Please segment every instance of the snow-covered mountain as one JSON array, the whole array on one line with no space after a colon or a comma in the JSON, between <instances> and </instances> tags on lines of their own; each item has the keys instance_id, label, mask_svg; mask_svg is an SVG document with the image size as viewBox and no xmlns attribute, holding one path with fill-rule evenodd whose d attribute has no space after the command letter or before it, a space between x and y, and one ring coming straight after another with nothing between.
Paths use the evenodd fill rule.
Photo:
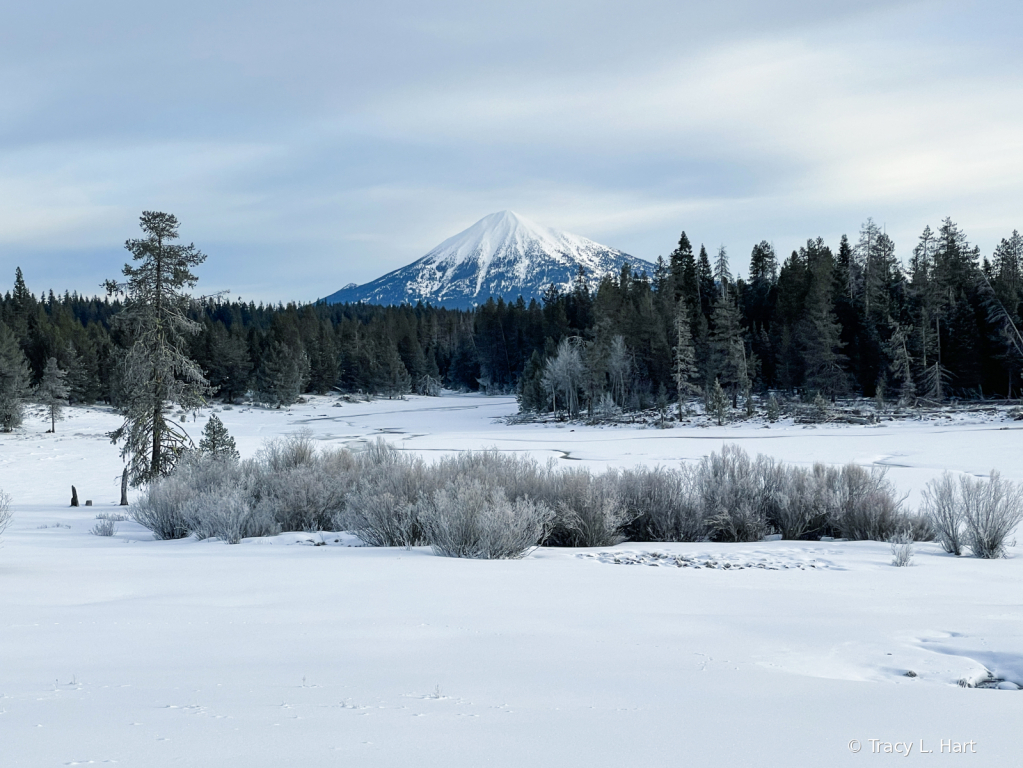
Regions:
<instances>
[{"instance_id":1,"label":"snow-covered mountain","mask_svg":"<svg viewBox=\"0 0 1023 768\"><path fill-rule=\"evenodd\" d=\"M383 305L422 302L456 308L465 308L484 303L492 296L514 301L521 295L526 299L539 298L551 284L568 288L581 265L593 287L605 274L617 274L627 262L635 272L653 273L651 263L581 237L543 227L510 211L501 211L487 216L462 232L446 240L419 260L361 286L347 286L325 298L326 303L363 302Z\"/></svg>"}]
</instances>

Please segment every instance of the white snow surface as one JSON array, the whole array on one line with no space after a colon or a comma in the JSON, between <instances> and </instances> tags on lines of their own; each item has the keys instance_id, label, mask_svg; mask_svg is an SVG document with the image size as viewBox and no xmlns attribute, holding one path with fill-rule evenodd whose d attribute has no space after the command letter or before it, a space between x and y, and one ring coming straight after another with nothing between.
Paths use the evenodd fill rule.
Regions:
<instances>
[{"instance_id":1,"label":"white snow surface","mask_svg":"<svg viewBox=\"0 0 1023 768\"><path fill-rule=\"evenodd\" d=\"M911 568L893 568L888 544L868 542L630 543L591 550L543 548L518 561L470 561L437 557L428 549L366 549L348 534L290 533L231 546L215 541L157 542L139 525L121 521L113 538L89 535L96 513L118 511L119 450L104 436L120 422L107 408L73 408L52 435L38 413L17 433L0 436L0 487L13 496L15 516L0 542L0 767L121 764L127 766L636 766L651 764L738 766L853 766L897 758L904 764L1019 765L1023 672L1023 548L1014 545L1007 560L958 559L920 543ZM320 444L357 446L380 435L424 456L491 447L593 468L696 460L730 442L789 461L882 464L914 505L925 482L945 469L983 475L993 468L1021 482L1019 423L973 413L938 421L807 428L790 424L668 429L501 423L516 407L512 398L452 395L353 404L322 396L283 411L246 407L206 410L185 426L196 437L214 410L249 457L266 438L308 429ZM959 680L980 682L990 674L1005 681L1002 690L960 687ZM71 483L94 507L68 508ZM941 743L966 745L964 754L941 754Z\"/></svg>"}]
</instances>

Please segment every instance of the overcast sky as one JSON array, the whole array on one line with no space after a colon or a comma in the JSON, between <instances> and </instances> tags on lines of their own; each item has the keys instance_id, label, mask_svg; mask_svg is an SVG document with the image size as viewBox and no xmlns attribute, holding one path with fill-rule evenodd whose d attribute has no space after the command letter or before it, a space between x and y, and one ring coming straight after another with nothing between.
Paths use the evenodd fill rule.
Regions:
<instances>
[{"instance_id":1,"label":"overcast sky","mask_svg":"<svg viewBox=\"0 0 1023 768\"><path fill-rule=\"evenodd\" d=\"M8 291L19 264L31 289L99 293L99 281L118 274L142 209L176 213L183 237L208 253L198 288L263 301L311 300L406 264L490 212L506 209L650 260L670 252L683 228L696 243L728 246L734 272L746 273L751 245L765 238L783 254L818 234L833 244L870 217L887 228L905 259L922 229L950 215L986 254L1023 222L1023 8L1021 2L911 2L856 0L557 2L265 1L144 3L115 0L84 2L7 3L0 17L0 288Z\"/></svg>"}]
</instances>

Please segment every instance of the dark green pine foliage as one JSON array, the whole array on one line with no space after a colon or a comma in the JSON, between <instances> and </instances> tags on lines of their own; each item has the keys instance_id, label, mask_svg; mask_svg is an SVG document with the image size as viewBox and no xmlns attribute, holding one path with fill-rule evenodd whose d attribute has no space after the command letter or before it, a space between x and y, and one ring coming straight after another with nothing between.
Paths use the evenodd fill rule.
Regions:
<instances>
[{"instance_id":1,"label":"dark green pine foliage","mask_svg":"<svg viewBox=\"0 0 1023 768\"><path fill-rule=\"evenodd\" d=\"M740 392L744 392L749 383L747 357L739 312L731 289L729 289L726 281L724 290L715 303L713 318L713 328L710 334L710 374L719 386L725 389L734 402Z\"/></svg>"},{"instance_id":2,"label":"dark green pine foliage","mask_svg":"<svg viewBox=\"0 0 1023 768\"><path fill-rule=\"evenodd\" d=\"M848 390L848 375L845 369L846 357L842 354L841 329L833 310L833 286L835 261L831 250L819 239L808 241L801 260L806 265L807 289L802 317L796 324L796 341L802 360L805 386L809 391L831 396L845 394Z\"/></svg>"},{"instance_id":3,"label":"dark green pine foliage","mask_svg":"<svg viewBox=\"0 0 1023 768\"><path fill-rule=\"evenodd\" d=\"M299 398L308 380L309 370L309 361L304 348L292 346L280 340L272 342L264 354L254 378L252 392L256 401L270 407L279 408L294 404Z\"/></svg>"},{"instance_id":4,"label":"dark green pine foliage","mask_svg":"<svg viewBox=\"0 0 1023 768\"><path fill-rule=\"evenodd\" d=\"M868 222L853 241L843 236L832 259L830 291L822 284L820 254L826 247L814 239L782 262L768 241L753 245L748 279L714 281L712 260L684 234L649 277L628 270L598 279L583 273L565 288L550 288L540 302L507 297L467 311L428 306L317 305L265 305L239 299L190 300L182 309L183 320L196 324L195 334L184 333L182 350L208 378L216 396L227 401L256 397L278 404L309 392L346 392L398 396L405 391L434 391L437 382L456 390L517 393L528 408L550 409L550 402L536 395L537 374L565 337L576 337L585 368L579 391L581 411L654 406L662 384L673 400L677 390L677 300L685 295L695 370L687 383L711 391L732 318L714 321L722 281L729 285L746 357L746 379L763 389L846 391L871 395L879 382L893 401L910 376L918 397L1018 396L1023 385L1023 337L1018 336L1023 300L1023 237L1009 233L984 260L952 221L926 231L906 256L905 269L884 229ZM40 382L50 357L65 371L71 404L102 402L125 408L130 400L123 362L135 342L130 327L113 319L125 309L118 294L102 298L50 291L36 298L17 272L12 289L0 297L0 315L28 367L28 384Z\"/></svg>"},{"instance_id":5,"label":"dark green pine foliage","mask_svg":"<svg viewBox=\"0 0 1023 768\"><path fill-rule=\"evenodd\" d=\"M218 460L237 461L240 457L234 440L217 414L212 414L203 430L201 439L198 448L200 454Z\"/></svg>"}]
</instances>

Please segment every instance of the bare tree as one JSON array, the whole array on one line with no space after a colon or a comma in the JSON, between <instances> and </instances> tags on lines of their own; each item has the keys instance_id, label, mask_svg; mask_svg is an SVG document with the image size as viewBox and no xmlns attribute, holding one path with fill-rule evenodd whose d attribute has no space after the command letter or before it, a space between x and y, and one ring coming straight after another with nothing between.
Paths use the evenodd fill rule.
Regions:
<instances>
[{"instance_id":1,"label":"bare tree","mask_svg":"<svg viewBox=\"0 0 1023 768\"><path fill-rule=\"evenodd\" d=\"M612 397L619 406L624 407L627 394L627 387L630 376L632 364L631 356L623 336L616 335L612 338L607 365Z\"/></svg>"},{"instance_id":2,"label":"bare tree","mask_svg":"<svg viewBox=\"0 0 1023 768\"><path fill-rule=\"evenodd\" d=\"M544 386L550 389L555 400L555 415L556 413L556 394L559 390L563 395L569 415L574 416L579 412L579 389L583 381L585 372L582 357L577 346L571 338L565 338L559 343L556 354L547 361L543 376Z\"/></svg>"}]
</instances>

